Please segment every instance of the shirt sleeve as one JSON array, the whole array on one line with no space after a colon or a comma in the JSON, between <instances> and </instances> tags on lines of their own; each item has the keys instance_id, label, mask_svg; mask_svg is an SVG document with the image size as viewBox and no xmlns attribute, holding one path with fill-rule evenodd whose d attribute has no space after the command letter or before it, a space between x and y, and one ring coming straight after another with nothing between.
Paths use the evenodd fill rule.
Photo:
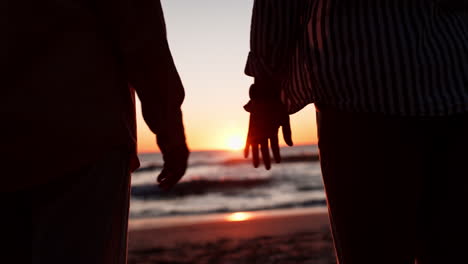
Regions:
<instances>
[{"instance_id":1,"label":"shirt sleeve","mask_svg":"<svg viewBox=\"0 0 468 264\"><path fill-rule=\"evenodd\" d=\"M441 8L446 9L450 11L457 12L466 12L468 9L468 0L436 0L441 7Z\"/></svg>"},{"instance_id":2,"label":"shirt sleeve","mask_svg":"<svg viewBox=\"0 0 468 264\"><path fill-rule=\"evenodd\" d=\"M143 116L145 121L153 133L157 135L158 141L164 141L170 145L172 140L176 145L185 141L181 107L185 95L183 86L172 57L167 40L165 21L160 0L141 0L137 1L131 0L102 0L107 3L106 8L110 14L109 19L112 24L114 37L119 44L118 49L126 69L128 84L135 89L141 102Z\"/></svg>"},{"instance_id":3,"label":"shirt sleeve","mask_svg":"<svg viewBox=\"0 0 468 264\"><path fill-rule=\"evenodd\" d=\"M255 0L253 10L251 26L250 45L250 51L245 70L246 75L253 77L257 80L268 80L277 79L284 75L287 68L287 62L295 48L295 45L299 37L299 33L305 31L310 13L311 0Z\"/></svg>"}]
</instances>

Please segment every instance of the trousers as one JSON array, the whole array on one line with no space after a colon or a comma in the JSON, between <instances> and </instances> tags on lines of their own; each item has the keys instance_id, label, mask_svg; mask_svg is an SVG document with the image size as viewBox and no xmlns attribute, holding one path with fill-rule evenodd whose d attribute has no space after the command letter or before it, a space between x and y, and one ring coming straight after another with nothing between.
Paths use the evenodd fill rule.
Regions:
<instances>
[{"instance_id":1,"label":"trousers","mask_svg":"<svg viewBox=\"0 0 468 264\"><path fill-rule=\"evenodd\" d=\"M4 257L14 259L14 263L53 264L57 263L78 264L126 264L127 250L127 235L130 189L129 151L119 149L110 151L100 159L86 167L69 175L66 175L44 185L36 186L29 190L13 193L2 193L2 207L5 213L2 217L2 225L7 231L4 238L9 242Z\"/></svg>"},{"instance_id":2,"label":"trousers","mask_svg":"<svg viewBox=\"0 0 468 264\"><path fill-rule=\"evenodd\" d=\"M466 253L468 230L468 114L463 114L454 116L427 118L382 116L377 114L350 113L319 105L317 115L319 146L322 171L337 259L340 264L376 264L415 264L468 263Z\"/></svg>"}]
</instances>

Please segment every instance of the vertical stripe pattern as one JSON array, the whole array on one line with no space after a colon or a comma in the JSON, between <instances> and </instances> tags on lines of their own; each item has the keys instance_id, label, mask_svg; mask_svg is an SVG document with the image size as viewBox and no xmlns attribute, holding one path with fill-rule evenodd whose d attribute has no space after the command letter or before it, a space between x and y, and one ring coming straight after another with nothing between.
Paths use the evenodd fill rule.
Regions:
<instances>
[{"instance_id":1,"label":"vertical stripe pattern","mask_svg":"<svg viewBox=\"0 0 468 264\"><path fill-rule=\"evenodd\" d=\"M246 74L258 78L275 78L282 83L282 98L291 113L297 112L309 103L320 102L351 112L369 112L403 116L444 116L459 113L468 112L468 8L447 8L441 0L273 0L255 0L252 22L251 41L251 50L246 68Z\"/></svg>"}]
</instances>

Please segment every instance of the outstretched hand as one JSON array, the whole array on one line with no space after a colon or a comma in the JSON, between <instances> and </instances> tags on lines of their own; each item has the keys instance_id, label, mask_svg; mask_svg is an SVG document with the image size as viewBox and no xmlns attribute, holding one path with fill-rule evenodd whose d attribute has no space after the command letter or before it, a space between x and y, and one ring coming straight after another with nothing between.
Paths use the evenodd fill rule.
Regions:
<instances>
[{"instance_id":1,"label":"outstretched hand","mask_svg":"<svg viewBox=\"0 0 468 264\"><path fill-rule=\"evenodd\" d=\"M293 146L289 116L289 115L281 101L279 100L252 100L244 107L246 111L250 112L250 116L249 127L246 144L244 151L245 158L249 157L250 147L252 150L252 156L253 166L257 169L260 163L259 152L259 146L260 148L264 166L268 171L271 167L271 160L269 150L269 144L270 146L276 163L281 163L281 158L278 137L279 127L282 126L283 138L287 145Z\"/></svg>"},{"instance_id":2,"label":"outstretched hand","mask_svg":"<svg viewBox=\"0 0 468 264\"><path fill-rule=\"evenodd\" d=\"M160 188L166 191L171 189L178 183L185 173L187 166L188 159L189 155L189 151L185 143L179 145L168 147L160 147L161 149L164 161L164 167L157 179Z\"/></svg>"}]
</instances>

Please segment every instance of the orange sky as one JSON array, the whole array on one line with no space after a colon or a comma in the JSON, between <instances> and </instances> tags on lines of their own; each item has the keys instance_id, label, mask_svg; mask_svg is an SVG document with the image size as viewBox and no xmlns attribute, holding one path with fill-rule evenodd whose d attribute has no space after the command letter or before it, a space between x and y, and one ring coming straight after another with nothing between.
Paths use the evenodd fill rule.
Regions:
<instances>
[{"instance_id":1,"label":"orange sky","mask_svg":"<svg viewBox=\"0 0 468 264\"><path fill-rule=\"evenodd\" d=\"M248 123L248 113L244 111L242 107L248 100L248 90L253 78L245 76L243 72L249 49L249 39L251 12L253 1L201 0L162 0L166 22L170 47L180 75L185 86L186 96L183 107L186 130L189 146L193 150L227 149L235 141L245 141ZM309 106L291 117L294 144L307 144L316 142L315 114L313 106ZM158 151L154 137L144 123L137 104L139 148L139 152L151 152Z\"/></svg>"},{"instance_id":2,"label":"orange sky","mask_svg":"<svg viewBox=\"0 0 468 264\"><path fill-rule=\"evenodd\" d=\"M186 108L184 120L185 124L188 143L191 150L224 150L229 149L233 139L241 140L243 146L245 141L248 125L248 113L243 111L240 106L237 115L233 120L225 120L221 118L208 121L204 121L200 118L193 118ZM317 142L317 136L315 122L315 114L313 105L310 105L300 112L291 116L291 123L293 135L293 140L295 145L311 144ZM159 151L156 144L154 135L147 127L141 116L141 113L138 109L138 148L140 153L147 152L155 152ZM280 142L284 145L282 138Z\"/></svg>"}]
</instances>

